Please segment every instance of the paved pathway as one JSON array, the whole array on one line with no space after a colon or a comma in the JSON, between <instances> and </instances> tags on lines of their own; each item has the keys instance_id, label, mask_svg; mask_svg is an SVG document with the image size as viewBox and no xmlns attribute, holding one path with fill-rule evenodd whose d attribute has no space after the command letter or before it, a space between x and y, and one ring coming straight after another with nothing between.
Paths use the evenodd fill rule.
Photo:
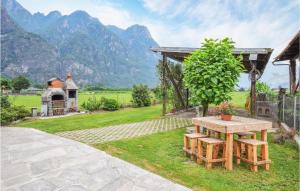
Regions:
<instances>
[{"instance_id":1,"label":"paved pathway","mask_svg":"<svg viewBox=\"0 0 300 191\"><path fill-rule=\"evenodd\" d=\"M135 123L118 125L100 128L88 129L84 130L70 131L58 133L55 135L57 135L78 141L89 144L94 144L111 141L116 140L129 138L141 136L155 133L160 132L171 130L178 128L190 126L192 125L191 119L172 117L167 117L169 118L154 120Z\"/></svg>"},{"instance_id":2,"label":"paved pathway","mask_svg":"<svg viewBox=\"0 0 300 191\"><path fill-rule=\"evenodd\" d=\"M141 190L145 191L156 190L160 190L181 191L189 189L126 162L111 156L103 152L81 143L39 131L34 129L24 128L0 128L2 136L1 137L1 191L13 191L17 190L26 191L90 191L96 190L111 191L123 190L126 191Z\"/></svg>"}]
</instances>

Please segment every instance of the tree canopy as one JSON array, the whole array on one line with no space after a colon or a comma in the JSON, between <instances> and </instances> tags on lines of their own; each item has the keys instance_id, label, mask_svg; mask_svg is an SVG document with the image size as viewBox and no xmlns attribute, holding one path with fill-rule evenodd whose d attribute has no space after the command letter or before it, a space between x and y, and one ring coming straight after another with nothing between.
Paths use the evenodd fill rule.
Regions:
<instances>
[{"instance_id":1,"label":"tree canopy","mask_svg":"<svg viewBox=\"0 0 300 191\"><path fill-rule=\"evenodd\" d=\"M26 77L22 76L19 76L15 78L12 81L12 88L13 86L14 90L19 91L22 89L26 89L29 88L30 84L30 82Z\"/></svg>"},{"instance_id":2,"label":"tree canopy","mask_svg":"<svg viewBox=\"0 0 300 191\"><path fill-rule=\"evenodd\" d=\"M234 43L229 38L219 39L206 39L202 44L201 48L195 51L189 56L184 60L184 83L189 89L191 93L191 102L195 104L201 104L203 107L203 116L206 115L209 104L219 104L224 101L230 100L231 98L229 93L233 91L236 84L240 75L244 68L241 62L241 57L235 57L232 52L234 47Z\"/></svg>"}]
</instances>

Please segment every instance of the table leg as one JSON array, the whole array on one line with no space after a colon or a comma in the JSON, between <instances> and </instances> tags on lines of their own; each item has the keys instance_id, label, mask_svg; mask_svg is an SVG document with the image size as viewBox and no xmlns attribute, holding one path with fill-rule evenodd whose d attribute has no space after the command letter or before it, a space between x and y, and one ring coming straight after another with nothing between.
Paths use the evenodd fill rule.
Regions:
<instances>
[{"instance_id":1,"label":"table leg","mask_svg":"<svg viewBox=\"0 0 300 191\"><path fill-rule=\"evenodd\" d=\"M269 160L268 153L268 145L261 145L261 159L264 160ZM261 130L261 140L267 142L267 130ZM269 170L269 166L271 165L268 164L264 164L264 166L265 170Z\"/></svg>"},{"instance_id":2,"label":"table leg","mask_svg":"<svg viewBox=\"0 0 300 191\"><path fill-rule=\"evenodd\" d=\"M200 126L199 125L195 125L195 133L200 133Z\"/></svg>"},{"instance_id":3,"label":"table leg","mask_svg":"<svg viewBox=\"0 0 300 191\"><path fill-rule=\"evenodd\" d=\"M233 133L227 133L226 136L226 155L225 168L228 170L232 170L233 168Z\"/></svg>"}]
</instances>

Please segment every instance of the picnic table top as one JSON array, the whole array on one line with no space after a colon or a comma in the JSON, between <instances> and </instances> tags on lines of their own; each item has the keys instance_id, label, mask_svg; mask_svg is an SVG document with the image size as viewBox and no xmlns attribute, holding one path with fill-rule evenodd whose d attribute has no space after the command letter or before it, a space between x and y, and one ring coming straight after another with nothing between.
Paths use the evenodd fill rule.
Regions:
<instances>
[{"instance_id":1,"label":"picnic table top","mask_svg":"<svg viewBox=\"0 0 300 191\"><path fill-rule=\"evenodd\" d=\"M220 119L220 116L210 116L206 117L201 117L193 118L193 123L196 125L202 126L212 130L224 133L233 133L242 132L257 131L266 130L272 128L272 122L251 118L242 117L238 116L233 116L231 121L225 121Z\"/></svg>"}]
</instances>

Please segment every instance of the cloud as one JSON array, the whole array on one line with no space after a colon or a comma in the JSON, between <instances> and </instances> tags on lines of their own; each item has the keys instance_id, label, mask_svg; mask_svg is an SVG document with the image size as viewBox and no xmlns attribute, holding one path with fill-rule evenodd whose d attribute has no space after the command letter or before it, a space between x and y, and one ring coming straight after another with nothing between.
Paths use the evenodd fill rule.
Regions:
<instances>
[{"instance_id":1,"label":"cloud","mask_svg":"<svg viewBox=\"0 0 300 191\"><path fill-rule=\"evenodd\" d=\"M103 24L108 25L114 25L124 29L134 24L135 24L135 20L130 14L128 11L120 9L119 8L107 5L98 5L88 11L89 13L95 17L97 17Z\"/></svg>"},{"instance_id":2,"label":"cloud","mask_svg":"<svg viewBox=\"0 0 300 191\"><path fill-rule=\"evenodd\" d=\"M165 14L169 12L170 7L174 6L176 2L175 0L162 0L164 1L158 0L144 0L143 3L144 7L148 9L153 12L158 12L160 14Z\"/></svg>"}]
</instances>

